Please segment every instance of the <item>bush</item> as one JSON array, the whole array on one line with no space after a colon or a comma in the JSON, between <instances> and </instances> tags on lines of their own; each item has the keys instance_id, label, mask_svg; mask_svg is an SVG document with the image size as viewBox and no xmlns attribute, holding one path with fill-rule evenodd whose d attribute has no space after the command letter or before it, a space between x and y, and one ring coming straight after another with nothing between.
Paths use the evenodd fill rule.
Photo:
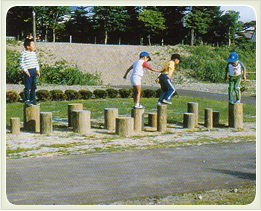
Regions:
<instances>
[{"instance_id":1,"label":"bush","mask_svg":"<svg viewBox=\"0 0 261 211\"><path fill-rule=\"evenodd\" d=\"M163 92L161 88L160 88L156 90L156 96L158 99Z\"/></svg>"},{"instance_id":2,"label":"bush","mask_svg":"<svg viewBox=\"0 0 261 211\"><path fill-rule=\"evenodd\" d=\"M61 100L66 100L67 98L67 96L62 92L64 91L57 89L52 90L50 91L52 100L57 101L55 100L63 101Z\"/></svg>"},{"instance_id":3,"label":"bush","mask_svg":"<svg viewBox=\"0 0 261 211\"><path fill-rule=\"evenodd\" d=\"M141 91L141 96L147 98L151 98L156 97L156 90L150 89L145 89Z\"/></svg>"},{"instance_id":4,"label":"bush","mask_svg":"<svg viewBox=\"0 0 261 211\"><path fill-rule=\"evenodd\" d=\"M6 83L9 84L22 84L23 80L23 71L19 66L19 61L20 53L16 52L17 51L9 50L7 48L6 53Z\"/></svg>"},{"instance_id":5,"label":"bush","mask_svg":"<svg viewBox=\"0 0 261 211\"><path fill-rule=\"evenodd\" d=\"M109 98L114 98L118 97L119 91L114 89L106 89L106 91L108 95Z\"/></svg>"},{"instance_id":6,"label":"bush","mask_svg":"<svg viewBox=\"0 0 261 211\"><path fill-rule=\"evenodd\" d=\"M80 95L80 99L90 99L92 97L93 93L91 91L87 90L81 90L78 92Z\"/></svg>"},{"instance_id":7,"label":"bush","mask_svg":"<svg viewBox=\"0 0 261 211\"><path fill-rule=\"evenodd\" d=\"M95 96L95 98L106 98L107 96L107 92L105 90L97 89L96 90L95 89L93 93Z\"/></svg>"},{"instance_id":8,"label":"bush","mask_svg":"<svg viewBox=\"0 0 261 211\"><path fill-rule=\"evenodd\" d=\"M17 102L20 98L19 94L15 91L13 90L9 90L11 91L7 91L6 94L6 102L8 103Z\"/></svg>"},{"instance_id":9,"label":"bush","mask_svg":"<svg viewBox=\"0 0 261 211\"><path fill-rule=\"evenodd\" d=\"M122 88L124 89L119 89L119 93L121 98L129 98L130 97L132 93L131 90L126 89Z\"/></svg>"},{"instance_id":10,"label":"bush","mask_svg":"<svg viewBox=\"0 0 261 211\"><path fill-rule=\"evenodd\" d=\"M51 99L51 95L49 91L47 90L40 90L36 92L36 95L39 101L47 101Z\"/></svg>"},{"instance_id":11,"label":"bush","mask_svg":"<svg viewBox=\"0 0 261 211\"><path fill-rule=\"evenodd\" d=\"M24 101L24 91L23 91L19 93L20 98Z\"/></svg>"},{"instance_id":12,"label":"bush","mask_svg":"<svg viewBox=\"0 0 261 211\"><path fill-rule=\"evenodd\" d=\"M80 99L80 95L77 91L73 90L66 90L65 92L65 96L66 95L68 100L71 100Z\"/></svg>"}]
</instances>

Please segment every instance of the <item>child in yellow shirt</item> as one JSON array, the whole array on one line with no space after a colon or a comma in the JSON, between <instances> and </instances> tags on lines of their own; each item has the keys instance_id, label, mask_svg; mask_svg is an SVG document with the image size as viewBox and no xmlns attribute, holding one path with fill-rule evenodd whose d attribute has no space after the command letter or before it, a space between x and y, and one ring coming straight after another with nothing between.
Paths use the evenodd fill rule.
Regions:
<instances>
[{"instance_id":1,"label":"child in yellow shirt","mask_svg":"<svg viewBox=\"0 0 261 211\"><path fill-rule=\"evenodd\" d=\"M172 102L170 100L173 95L174 94L176 89L175 88L170 79L175 69L175 66L181 62L181 59L179 54L173 54L171 57L171 61L167 62L164 66L162 72L156 81L160 83L161 87L161 88L163 92L159 98L158 103L159 104L163 103L166 104L172 104Z\"/></svg>"}]
</instances>

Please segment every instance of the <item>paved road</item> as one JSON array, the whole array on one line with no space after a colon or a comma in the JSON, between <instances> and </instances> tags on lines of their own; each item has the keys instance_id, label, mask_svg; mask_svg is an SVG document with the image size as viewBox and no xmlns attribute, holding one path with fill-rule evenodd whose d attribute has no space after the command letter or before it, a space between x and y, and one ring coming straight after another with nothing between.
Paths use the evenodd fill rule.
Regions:
<instances>
[{"instance_id":1,"label":"paved road","mask_svg":"<svg viewBox=\"0 0 261 211\"><path fill-rule=\"evenodd\" d=\"M229 94L208 93L210 92L195 91L191 90L177 89L177 93L181 96L186 96L190 97L203 98L215 99L222 100L228 100L228 95ZM241 102L245 104L250 104L255 105L256 103L256 98L248 96L244 96L244 94L242 94L241 97ZM149 86L142 86L143 89L155 89L155 87ZM131 86L127 85L125 86L114 86L118 88L120 87L123 88L131 88Z\"/></svg>"},{"instance_id":2,"label":"paved road","mask_svg":"<svg viewBox=\"0 0 261 211\"><path fill-rule=\"evenodd\" d=\"M255 183L256 173L255 174L256 165L255 142L249 142L246 143L209 145L149 150L139 150L123 152L101 153L81 155L74 155L62 157L56 157L32 159L11 159L6 161L7 169L6 187L7 189L7 197L11 203L19 205L54 205L96 204L149 196L160 196L220 188L238 187L244 185Z\"/></svg>"}]
</instances>

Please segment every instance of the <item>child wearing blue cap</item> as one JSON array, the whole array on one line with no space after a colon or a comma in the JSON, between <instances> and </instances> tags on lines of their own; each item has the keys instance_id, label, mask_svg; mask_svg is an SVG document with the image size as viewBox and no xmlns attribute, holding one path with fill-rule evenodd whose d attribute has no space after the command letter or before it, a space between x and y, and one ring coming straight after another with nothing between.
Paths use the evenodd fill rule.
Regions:
<instances>
[{"instance_id":1,"label":"child wearing blue cap","mask_svg":"<svg viewBox=\"0 0 261 211\"><path fill-rule=\"evenodd\" d=\"M142 52L141 51L139 60L135 61L127 70L123 78L126 79L128 73L133 69L133 72L130 78L131 82L132 83L134 92L133 97L134 103L133 108L137 109L141 109L145 107L141 105L140 106L141 87L141 80L143 75L144 69L145 68L149 69L149 70L157 72L161 72L162 71L151 68L147 62L151 60L149 53L145 52Z\"/></svg>"},{"instance_id":2,"label":"child wearing blue cap","mask_svg":"<svg viewBox=\"0 0 261 211\"><path fill-rule=\"evenodd\" d=\"M229 63L227 64L225 77L224 80L225 82L227 79L227 73L229 73L229 103L233 103L233 90L235 91L236 95L236 99L235 103L240 103L241 96L240 95L240 84L242 76L242 68L243 70L243 79L246 80L246 69L242 62L238 60L239 55L235 52L231 52L228 58Z\"/></svg>"}]
</instances>

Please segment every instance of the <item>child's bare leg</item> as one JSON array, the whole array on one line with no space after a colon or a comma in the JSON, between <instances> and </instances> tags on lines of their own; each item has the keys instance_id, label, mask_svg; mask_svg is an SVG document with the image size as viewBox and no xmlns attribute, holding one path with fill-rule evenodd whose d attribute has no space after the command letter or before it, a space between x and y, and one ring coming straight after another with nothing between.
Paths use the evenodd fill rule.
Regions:
<instances>
[{"instance_id":1,"label":"child's bare leg","mask_svg":"<svg viewBox=\"0 0 261 211\"><path fill-rule=\"evenodd\" d=\"M134 104L139 105L141 92L141 85L136 85L138 86L133 86L134 92L133 98L134 100Z\"/></svg>"}]
</instances>

